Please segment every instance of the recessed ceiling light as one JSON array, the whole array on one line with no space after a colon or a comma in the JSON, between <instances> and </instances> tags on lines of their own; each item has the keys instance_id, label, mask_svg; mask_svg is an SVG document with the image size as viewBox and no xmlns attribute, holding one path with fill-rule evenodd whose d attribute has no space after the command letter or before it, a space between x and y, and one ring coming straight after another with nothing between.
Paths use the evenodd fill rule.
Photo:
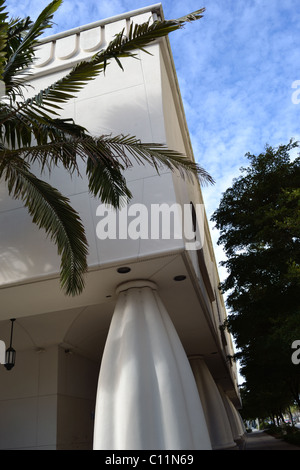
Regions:
<instances>
[{"instance_id":1,"label":"recessed ceiling light","mask_svg":"<svg viewBox=\"0 0 300 470\"><path fill-rule=\"evenodd\" d=\"M175 276L174 279L176 281L182 281L186 279L186 276L184 275L177 275L179 276Z\"/></svg>"},{"instance_id":2,"label":"recessed ceiling light","mask_svg":"<svg viewBox=\"0 0 300 470\"><path fill-rule=\"evenodd\" d=\"M127 267L121 267L117 269L117 272L123 274L127 273L131 271L131 268Z\"/></svg>"}]
</instances>

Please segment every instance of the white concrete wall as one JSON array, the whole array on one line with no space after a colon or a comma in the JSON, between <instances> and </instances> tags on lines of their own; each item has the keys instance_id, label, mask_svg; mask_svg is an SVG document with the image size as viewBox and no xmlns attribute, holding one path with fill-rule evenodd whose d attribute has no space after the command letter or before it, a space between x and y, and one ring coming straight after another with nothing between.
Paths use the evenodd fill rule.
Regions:
<instances>
[{"instance_id":1,"label":"white concrete wall","mask_svg":"<svg viewBox=\"0 0 300 470\"><path fill-rule=\"evenodd\" d=\"M40 353L33 350L17 351L16 366L9 372L2 365L0 368L0 423L0 449L4 450L9 449L48 450L63 449L92 449L93 427L93 416L98 375L99 365L77 354L66 354L64 349L57 346L53 346Z\"/></svg>"},{"instance_id":2,"label":"white concrete wall","mask_svg":"<svg viewBox=\"0 0 300 470\"><path fill-rule=\"evenodd\" d=\"M97 382L98 382L99 364L77 354L66 352L63 348L59 348L58 387L57 410L57 449L68 450L91 450L93 443L94 416Z\"/></svg>"},{"instance_id":3,"label":"white concrete wall","mask_svg":"<svg viewBox=\"0 0 300 470\"><path fill-rule=\"evenodd\" d=\"M53 347L42 353L38 353L33 350L21 351L17 353L16 360L19 366L8 372L2 365L0 369L0 414L1 418L0 433L0 449L30 449L34 450L43 449L52 450L56 448L57 428L57 369L58 351L57 347Z\"/></svg>"}]
</instances>

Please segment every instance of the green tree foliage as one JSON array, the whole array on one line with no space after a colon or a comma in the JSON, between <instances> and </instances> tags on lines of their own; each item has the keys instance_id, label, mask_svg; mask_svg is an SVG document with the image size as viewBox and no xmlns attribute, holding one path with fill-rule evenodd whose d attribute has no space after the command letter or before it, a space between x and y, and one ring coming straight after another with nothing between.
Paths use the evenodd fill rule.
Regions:
<instances>
[{"instance_id":1,"label":"green tree foliage","mask_svg":"<svg viewBox=\"0 0 300 470\"><path fill-rule=\"evenodd\" d=\"M43 90L38 90L34 96L26 99L24 91L30 80L29 69L33 61L40 36L51 26L54 13L60 6L63 0L53 0L40 14L34 23L29 17L24 19L9 19L4 0L0 0L0 81L5 84L5 95L0 102L0 183L5 183L11 197L22 200L33 220L55 243L61 256L61 285L67 294L74 295L82 292L87 264L88 245L84 227L77 212L72 208L68 199L56 189L42 179L45 171L49 172L56 166L66 169L70 175L79 171L78 160L84 160L90 194L117 208L124 197L130 198L131 194L124 178L124 170L134 162L151 164L159 171L162 166L178 171L184 176L198 177L201 182L214 182L209 174L189 157L169 149L160 143L142 143L133 136L94 136L70 119L60 119L60 113L65 104L76 96L87 83L103 73L111 61L115 61L123 69L121 61L124 57L135 57L138 49L145 51L146 46L191 22L202 18L204 9L197 11L177 20L154 21L130 27L128 34L122 31L102 50L88 60L79 62L69 73ZM32 165L40 166L41 180L32 171Z\"/></svg>"},{"instance_id":2,"label":"green tree foliage","mask_svg":"<svg viewBox=\"0 0 300 470\"><path fill-rule=\"evenodd\" d=\"M247 401L250 409L255 403L259 404L260 413L268 412L273 414L284 409L291 400L299 402L300 382L300 366L292 363L291 358L293 341L300 339L300 312L299 299L300 277L300 188L300 158L291 158L291 151L298 148L298 143L291 140L287 145L282 145L277 148L266 147L265 152L257 156L246 154L251 166L242 169L242 175L233 181L232 187L226 190L217 209L212 218L220 232L218 243L224 246L227 258L222 264L228 269L228 276L221 286L222 290L228 292L227 304L230 312L227 325L235 339L238 350L237 356L240 360L242 373L246 379Z\"/></svg>"}]
</instances>

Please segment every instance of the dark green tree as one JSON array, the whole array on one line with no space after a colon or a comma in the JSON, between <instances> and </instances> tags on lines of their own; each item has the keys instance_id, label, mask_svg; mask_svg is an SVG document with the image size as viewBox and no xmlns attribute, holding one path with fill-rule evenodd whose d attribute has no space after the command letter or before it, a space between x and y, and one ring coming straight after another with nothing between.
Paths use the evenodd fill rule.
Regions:
<instances>
[{"instance_id":1,"label":"dark green tree","mask_svg":"<svg viewBox=\"0 0 300 470\"><path fill-rule=\"evenodd\" d=\"M115 60L122 70L121 60L125 57L135 57L137 49L143 50L148 44L182 27L187 23L200 19L203 15L203 9L176 20L153 21L130 27L129 32L121 31L108 45L89 60L80 62L65 76L43 90L38 90L35 96L26 99L24 92L30 80L29 68L33 61L39 38L52 24L53 15L63 0L52 0L33 23L29 17L24 19L9 19L4 0L0 0L0 83L5 89L0 101L0 182L6 184L10 196L22 200L37 227L44 229L57 246L61 259L61 284L67 294L75 295L81 292L84 286L84 274L87 269L87 256L88 246L84 228L78 214L70 205L69 200L54 187L43 180L43 174L57 166L62 167L72 174L79 171L78 160L84 160L90 193L116 208L124 196L130 199L131 195L122 171L134 162L150 163L159 171L162 166L198 177L203 182L212 181L211 176L189 157L168 149L162 144L142 143L133 136L92 136L88 131L71 120L60 118L60 113L65 104L74 98L87 83L103 73L111 61ZM32 173L32 164L40 166L41 178Z\"/></svg>"},{"instance_id":2,"label":"dark green tree","mask_svg":"<svg viewBox=\"0 0 300 470\"><path fill-rule=\"evenodd\" d=\"M249 167L241 169L242 175L233 181L232 187L226 190L217 209L212 218L220 232L218 243L223 245L227 258L222 264L228 269L228 276L221 286L222 290L228 292L227 304L229 308L228 327L235 339L238 350L237 356L240 360L242 373L245 377L247 390L260 397L260 408L269 409L272 402L272 407L283 410L289 400L299 401L300 369L291 360L292 351L291 346L294 340L300 339L300 317L299 298L300 276L300 188L300 157L291 158L291 150L298 148L298 143L291 140L288 144L274 148L267 146L264 153L257 156L248 153ZM266 402L263 408L261 400L261 391L265 395Z\"/></svg>"}]
</instances>

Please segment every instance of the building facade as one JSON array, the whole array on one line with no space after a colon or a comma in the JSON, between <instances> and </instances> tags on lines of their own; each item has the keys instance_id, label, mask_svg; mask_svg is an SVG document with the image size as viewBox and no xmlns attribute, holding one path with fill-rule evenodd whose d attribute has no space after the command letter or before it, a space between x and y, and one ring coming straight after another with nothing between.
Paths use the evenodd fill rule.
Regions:
<instances>
[{"instance_id":1,"label":"building facade","mask_svg":"<svg viewBox=\"0 0 300 470\"><path fill-rule=\"evenodd\" d=\"M0 263L0 339L9 344L11 319L15 317L13 343L16 353L16 365L10 372L0 365L0 449L7 449L210 449L235 449L244 432L238 411L241 406L235 365L230 359L234 351L230 336L220 328L226 318L224 302L218 288L219 278L199 184L164 168L159 175L153 166L135 164L124 173L133 197L122 213L109 210L89 194L85 177L71 177L57 168L51 175L51 183L68 197L84 222L90 248L88 258L89 266L84 293L76 297L67 297L59 288L59 258L54 245L32 223L22 204L9 198L4 184L0 183L0 216L1 238ZM147 47L151 55L138 51L139 60L123 59L124 73L114 62L108 66L106 72L87 85L73 102L64 107L64 118L73 118L93 134L130 134L146 142L160 142L187 155L193 155L169 42L165 37ZM38 50L31 83L37 92L64 74L79 61L88 58L101 49L119 32L133 21L139 23L164 16L160 4L71 30L42 40ZM193 238L182 231L182 222L190 219Z\"/></svg>"}]
</instances>

